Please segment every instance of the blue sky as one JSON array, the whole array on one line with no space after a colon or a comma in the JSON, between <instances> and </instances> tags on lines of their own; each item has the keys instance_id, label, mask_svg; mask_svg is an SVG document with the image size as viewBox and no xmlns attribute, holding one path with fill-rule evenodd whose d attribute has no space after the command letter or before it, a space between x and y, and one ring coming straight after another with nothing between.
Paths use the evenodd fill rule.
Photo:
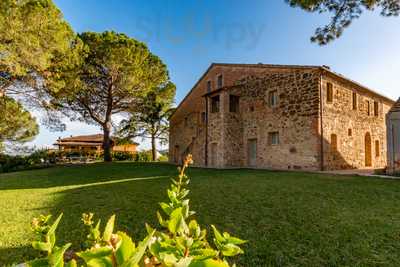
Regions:
<instances>
[{"instance_id":1,"label":"blue sky","mask_svg":"<svg viewBox=\"0 0 400 267\"><path fill-rule=\"evenodd\" d=\"M400 97L399 83L400 79L400 18L382 18L378 12L367 12L348 29L340 39L327 46L321 47L308 41L316 27L328 22L329 18L326 14L311 14L288 6L284 0L254 0L250 1L230 0L123 0L116 1L101 0L54 0L76 32L113 30L124 33L147 44L152 52L158 55L167 64L172 81L177 85L176 103L178 104L212 62L292 64L328 65L335 71L341 73L393 99ZM100 132L99 128L75 122L68 122L66 131L61 133L51 133L42 126L40 134L32 144L40 147L50 145L60 136L95 133ZM142 148L148 147L147 143L143 143Z\"/></svg>"}]
</instances>

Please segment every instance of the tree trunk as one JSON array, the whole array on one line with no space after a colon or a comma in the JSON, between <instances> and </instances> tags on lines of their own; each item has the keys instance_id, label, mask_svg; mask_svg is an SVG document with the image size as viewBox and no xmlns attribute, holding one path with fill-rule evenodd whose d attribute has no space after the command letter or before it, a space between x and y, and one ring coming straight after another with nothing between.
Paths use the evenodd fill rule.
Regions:
<instances>
[{"instance_id":1,"label":"tree trunk","mask_svg":"<svg viewBox=\"0 0 400 267\"><path fill-rule=\"evenodd\" d=\"M103 141L104 160L104 162L112 162L111 147L111 136L110 138L111 130L111 122L106 122L104 126L103 127L103 136L104 134Z\"/></svg>"},{"instance_id":2,"label":"tree trunk","mask_svg":"<svg viewBox=\"0 0 400 267\"><path fill-rule=\"evenodd\" d=\"M157 156L156 143L156 139L154 135L151 136L152 152L152 160L155 161L157 160Z\"/></svg>"}]
</instances>

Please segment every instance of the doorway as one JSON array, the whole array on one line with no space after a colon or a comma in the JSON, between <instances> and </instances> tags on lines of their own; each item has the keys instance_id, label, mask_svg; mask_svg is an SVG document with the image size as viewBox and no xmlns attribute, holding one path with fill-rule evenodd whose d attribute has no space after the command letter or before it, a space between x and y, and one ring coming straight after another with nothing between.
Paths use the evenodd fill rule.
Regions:
<instances>
[{"instance_id":1,"label":"doorway","mask_svg":"<svg viewBox=\"0 0 400 267\"><path fill-rule=\"evenodd\" d=\"M257 163L257 139L249 139L248 142L248 166L251 167L256 167Z\"/></svg>"},{"instance_id":2,"label":"doorway","mask_svg":"<svg viewBox=\"0 0 400 267\"><path fill-rule=\"evenodd\" d=\"M368 167L372 167L372 139L370 133L366 133L365 138L365 166Z\"/></svg>"}]
</instances>

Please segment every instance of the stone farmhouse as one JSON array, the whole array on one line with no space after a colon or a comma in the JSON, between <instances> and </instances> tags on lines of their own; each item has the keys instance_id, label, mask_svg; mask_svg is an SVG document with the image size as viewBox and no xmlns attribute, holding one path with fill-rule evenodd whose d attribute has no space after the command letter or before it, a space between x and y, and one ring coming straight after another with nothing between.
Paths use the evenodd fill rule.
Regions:
<instances>
[{"instance_id":1,"label":"stone farmhouse","mask_svg":"<svg viewBox=\"0 0 400 267\"><path fill-rule=\"evenodd\" d=\"M247 167L292 170L326 170L376 168L386 167L387 159L386 115L395 102L360 84L332 71L326 66L269 65L265 64L220 64L214 63L207 70L180 104L170 119L170 132L169 153L171 162L178 164L186 153L193 154L195 165L204 167L225 168L243 168Z\"/></svg>"}]
</instances>

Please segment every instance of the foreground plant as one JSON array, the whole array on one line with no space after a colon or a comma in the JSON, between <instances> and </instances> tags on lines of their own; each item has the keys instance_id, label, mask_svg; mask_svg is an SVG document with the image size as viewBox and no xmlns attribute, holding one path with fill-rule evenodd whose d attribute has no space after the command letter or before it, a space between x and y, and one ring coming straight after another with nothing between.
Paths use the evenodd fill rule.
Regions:
<instances>
[{"instance_id":1,"label":"foreground plant","mask_svg":"<svg viewBox=\"0 0 400 267\"><path fill-rule=\"evenodd\" d=\"M243 253L243 250L238 246L246 242L225 232L221 233L212 225L214 247L207 241L207 231L199 226L196 220L189 218L196 213L190 210L188 197L189 191L185 187L190 183L185 171L193 162L190 154L185 160L183 166L179 168L179 176L172 180L171 188L167 190L169 203L160 203L164 216L157 212L157 216L163 231L158 231L150 226L146 225L148 235L145 239L137 244L124 232L114 232L115 215L110 217L102 232L100 219L95 225L93 218L93 213L83 214L82 220L88 231L87 240L83 245L89 249L75 253L66 253L71 244L67 244L61 247L56 246L55 231L61 219L61 214L52 225L48 224L51 216L42 216L38 219L33 219L32 228L39 238L33 243L33 248L48 253L44 258L29 262L25 265L35 267L40 266L71 267L78 266L78 261L83 263L79 266L98 267L209 267L229 267L228 258ZM69 258L66 264L65 258Z\"/></svg>"}]
</instances>

